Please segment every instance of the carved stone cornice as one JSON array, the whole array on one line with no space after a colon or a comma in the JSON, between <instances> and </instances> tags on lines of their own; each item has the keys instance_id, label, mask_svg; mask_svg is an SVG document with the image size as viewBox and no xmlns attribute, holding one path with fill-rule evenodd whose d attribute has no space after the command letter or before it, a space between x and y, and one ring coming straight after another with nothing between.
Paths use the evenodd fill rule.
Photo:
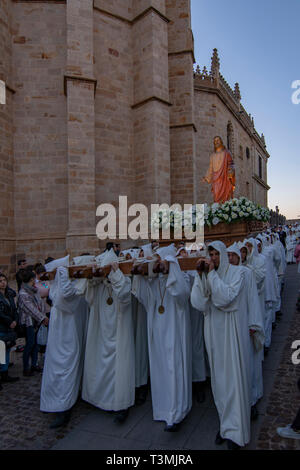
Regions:
<instances>
[{"instance_id":1,"label":"carved stone cornice","mask_svg":"<svg viewBox=\"0 0 300 470\"><path fill-rule=\"evenodd\" d=\"M254 174L253 173L252 178L267 190L270 190L271 189L269 185L262 180L258 175Z\"/></svg>"},{"instance_id":2,"label":"carved stone cornice","mask_svg":"<svg viewBox=\"0 0 300 470\"><path fill-rule=\"evenodd\" d=\"M188 49L186 50L170 52L168 54L169 57L181 55L187 54L191 54L192 55L193 63L197 63L196 62L194 54L194 50L192 49Z\"/></svg>"},{"instance_id":3,"label":"carved stone cornice","mask_svg":"<svg viewBox=\"0 0 300 470\"><path fill-rule=\"evenodd\" d=\"M113 18L120 21L125 23L129 25L130 27L132 24L132 20L129 19L113 13L103 9L94 4L96 3L94 1L93 4L93 9L98 12L108 17Z\"/></svg>"},{"instance_id":4,"label":"carved stone cornice","mask_svg":"<svg viewBox=\"0 0 300 470\"><path fill-rule=\"evenodd\" d=\"M98 80L87 77L70 75L64 75L64 93L67 97L67 80L76 81L87 83L92 83L94 86L94 96L96 93L97 81Z\"/></svg>"},{"instance_id":5,"label":"carved stone cornice","mask_svg":"<svg viewBox=\"0 0 300 470\"><path fill-rule=\"evenodd\" d=\"M196 127L194 123L183 123L185 124L170 125L170 129L179 129L183 128L192 127L194 131L194 132L198 132Z\"/></svg>"},{"instance_id":6,"label":"carved stone cornice","mask_svg":"<svg viewBox=\"0 0 300 470\"><path fill-rule=\"evenodd\" d=\"M167 23L169 23L170 19L168 18L162 13L157 9L155 7L151 6L147 8L132 19L130 19L106 10L97 6L94 0L93 6L94 10L95 10L104 15L115 19L125 23L131 26L132 26L151 12L154 13Z\"/></svg>"},{"instance_id":7,"label":"carved stone cornice","mask_svg":"<svg viewBox=\"0 0 300 470\"><path fill-rule=\"evenodd\" d=\"M170 19L168 18L153 6L150 6L138 15L132 20L132 23L133 25L144 17L148 14L152 12L159 16L161 19L167 23L170 23Z\"/></svg>"},{"instance_id":8,"label":"carved stone cornice","mask_svg":"<svg viewBox=\"0 0 300 470\"><path fill-rule=\"evenodd\" d=\"M65 4L66 4L67 0L11 0L15 3L48 3Z\"/></svg>"},{"instance_id":9,"label":"carved stone cornice","mask_svg":"<svg viewBox=\"0 0 300 470\"><path fill-rule=\"evenodd\" d=\"M131 106L132 109L135 109L148 103L152 101L157 101L163 104L168 106L172 106L172 103L169 102L159 97L155 96L151 96L139 102L138 102Z\"/></svg>"}]
</instances>

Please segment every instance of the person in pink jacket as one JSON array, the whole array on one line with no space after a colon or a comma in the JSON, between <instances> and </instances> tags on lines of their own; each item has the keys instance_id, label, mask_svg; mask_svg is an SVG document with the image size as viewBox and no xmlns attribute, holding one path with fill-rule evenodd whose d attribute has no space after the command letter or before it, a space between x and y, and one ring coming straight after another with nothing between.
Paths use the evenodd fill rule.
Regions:
<instances>
[{"instance_id":1,"label":"person in pink jacket","mask_svg":"<svg viewBox=\"0 0 300 470\"><path fill-rule=\"evenodd\" d=\"M294 253L294 257L296 258L296 262L298 266L298 272L300 275L300 239L297 240L297 245L296 245Z\"/></svg>"},{"instance_id":2,"label":"person in pink jacket","mask_svg":"<svg viewBox=\"0 0 300 470\"><path fill-rule=\"evenodd\" d=\"M34 266L33 270L36 275L35 286L37 288L41 298L42 298L45 305L45 308L46 314L49 318L50 309L50 305L46 302L49 296L49 292L50 288L49 281L43 281L40 279L41 277L46 271L45 267L40 263L38 263Z\"/></svg>"}]
</instances>

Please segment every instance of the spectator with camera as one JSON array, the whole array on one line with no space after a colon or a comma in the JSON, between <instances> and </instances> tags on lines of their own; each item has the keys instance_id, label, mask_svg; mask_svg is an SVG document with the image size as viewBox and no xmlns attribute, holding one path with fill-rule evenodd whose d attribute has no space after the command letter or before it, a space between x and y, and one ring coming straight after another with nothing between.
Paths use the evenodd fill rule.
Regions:
<instances>
[{"instance_id":1,"label":"spectator with camera","mask_svg":"<svg viewBox=\"0 0 300 470\"><path fill-rule=\"evenodd\" d=\"M8 286L8 280L6 276L2 273L0 273L0 340L4 341L6 348L6 360L5 364L0 365L1 379L0 384L0 388L2 383L19 381L19 377L11 377L8 375L8 371L11 347L13 347L15 344L17 336L15 332L15 329L17 325L17 311L14 299L14 292Z\"/></svg>"}]
</instances>

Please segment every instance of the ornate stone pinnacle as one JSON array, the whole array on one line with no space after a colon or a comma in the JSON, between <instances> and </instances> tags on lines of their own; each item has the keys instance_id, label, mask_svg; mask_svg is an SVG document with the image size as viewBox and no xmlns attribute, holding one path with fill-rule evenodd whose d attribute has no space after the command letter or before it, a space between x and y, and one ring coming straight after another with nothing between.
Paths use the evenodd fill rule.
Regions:
<instances>
[{"instance_id":1,"label":"ornate stone pinnacle","mask_svg":"<svg viewBox=\"0 0 300 470\"><path fill-rule=\"evenodd\" d=\"M208 71L206 66L204 66L202 73L203 76L208 76Z\"/></svg>"},{"instance_id":2,"label":"ornate stone pinnacle","mask_svg":"<svg viewBox=\"0 0 300 470\"><path fill-rule=\"evenodd\" d=\"M215 48L214 47L213 54L211 60L211 74L214 78L218 78L219 77L220 63L218 55L218 50Z\"/></svg>"},{"instance_id":3,"label":"ornate stone pinnacle","mask_svg":"<svg viewBox=\"0 0 300 470\"><path fill-rule=\"evenodd\" d=\"M240 101L241 99L241 97L239 85L238 83L235 83L234 94L237 100Z\"/></svg>"}]
</instances>

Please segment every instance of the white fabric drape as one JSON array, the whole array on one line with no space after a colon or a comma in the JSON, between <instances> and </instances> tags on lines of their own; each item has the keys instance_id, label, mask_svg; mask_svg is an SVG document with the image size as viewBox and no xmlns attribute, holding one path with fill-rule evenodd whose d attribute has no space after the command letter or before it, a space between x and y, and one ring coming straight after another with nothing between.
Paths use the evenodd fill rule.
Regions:
<instances>
[{"instance_id":1,"label":"white fabric drape","mask_svg":"<svg viewBox=\"0 0 300 470\"><path fill-rule=\"evenodd\" d=\"M148 344L147 321L147 315L146 311L144 307L137 299L133 294L132 296L132 311L134 332L135 352L135 387L137 388L147 384L149 375L149 363Z\"/></svg>"},{"instance_id":2,"label":"white fabric drape","mask_svg":"<svg viewBox=\"0 0 300 470\"><path fill-rule=\"evenodd\" d=\"M220 433L223 438L231 440L243 447L250 441L250 419L251 385L249 321L247 310L248 306L247 289L245 289L245 274L241 267L229 265L228 258L225 245L221 242L214 242L209 244L220 253L220 265L217 271L213 269L207 276L196 274L191 296L191 301L194 308L204 312L204 330L205 342L209 360L211 373L211 382L214 399L220 419Z\"/></svg>"},{"instance_id":3,"label":"white fabric drape","mask_svg":"<svg viewBox=\"0 0 300 470\"><path fill-rule=\"evenodd\" d=\"M131 300L131 281L119 269L115 272L111 271L107 280L86 280L83 288L87 301L90 306L90 315L88 327L83 379L82 398L97 407L106 410L120 411L128 408L134 404L135 390L135 374L134 359L135 355ZM110 306L106 301L111 297L113 301Z\"/></svg>"},{"instance_id":4,"label":"white fabric drape","mask_svg":"<svg viewBox=\"0 0 300 470\"><path fill-rule=\"evenodd\" d=\"M169 426L181 422L191 409L192 403L192 368L190 315L188 307L189 287L175 258L166 255L172 250L160 250L160 256L169 261L170 266L169 275L159 275L155 278L147 280L142 276L134 276L132 287L132 292L143 305L147 313L148 325L148 338L150 369L153 416L154 420L165 421ZM163 314L158 313L158 308L162 303L165 309Z\"/></svg>"},{"instance_id":5,"label":"white fabric drape","mask_svg":"<svg viewBox=\"0 0 300 470\"><path fill-rule=\"evenodd\" d=\"M88 306L84 298L78 295L76 289L76 282L70 281L67 269L63 267L58 267L54 281L51 286L49 295L53 303L51 310L48 332L48 337L42 381L40 407L41 411L50 412L61 412L70 409L76 402L81 384L88 317L89 311Z\"/></svg>"}]
</instances>

